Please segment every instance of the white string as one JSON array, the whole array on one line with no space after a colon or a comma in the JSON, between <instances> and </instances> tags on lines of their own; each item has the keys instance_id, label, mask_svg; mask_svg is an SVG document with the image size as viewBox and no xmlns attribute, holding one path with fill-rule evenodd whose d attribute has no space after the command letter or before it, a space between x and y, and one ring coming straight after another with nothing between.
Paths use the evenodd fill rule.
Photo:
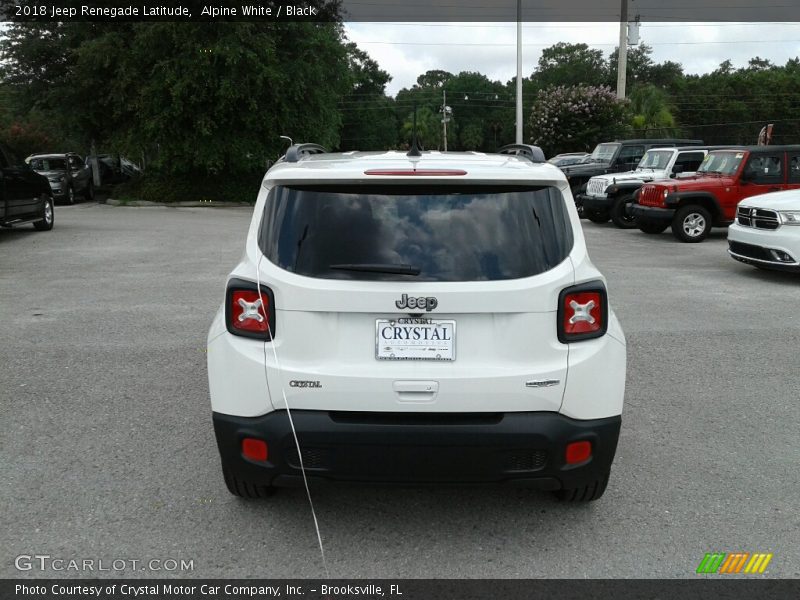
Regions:
<instances>
[{"instance_id":1,"label":"white string","mask_svg":"<svg viewBox=\"0 0 800 600\"><path fill-rule=\"evenodd\" d=\"M320 530L305 470L300 446L289 405L283 380L283 373L278 358L270 323L268 309L263 300L261 289L260 267L263 254L259 249L259 257L257 262L256 279L258 294L267 324L270 340L281 386L282 393L299 460L304 485L313 519L324 570L328 579L331 579L327 564ZM266 383L269 390L266 342L264 348L264 370Z\"/></svg>"}]
</instances>

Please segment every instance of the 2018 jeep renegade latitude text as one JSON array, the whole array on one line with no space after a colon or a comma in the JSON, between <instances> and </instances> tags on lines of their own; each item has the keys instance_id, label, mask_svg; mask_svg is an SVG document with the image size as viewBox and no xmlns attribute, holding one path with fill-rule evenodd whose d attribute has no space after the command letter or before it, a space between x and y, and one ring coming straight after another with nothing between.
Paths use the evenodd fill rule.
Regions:
<instances>
[{"instance_id":1,"label":"2018 jeep renegade latitude text","mask_svg":"<svg viewBox=\"0 0 800 600\"><path fill-rule=\"evenodd\" d=\"M604 279L588 258L578 215L564 174L544 162L540 152L519 147L493 155L474 153L424 153L416 157L397 152L329 154L314 145L295 146L266 174L257 199L242 258L228 278L224 301L208 334L208 368L213 420L226 483L231 493L246 497L263 497L275 487L297 485L303 478L387 483L509 483L551 490L564 500L584 501L600 498L606 487L620 429L626 370L625 337L609 303Z\"/></svg>"}]
</instances>

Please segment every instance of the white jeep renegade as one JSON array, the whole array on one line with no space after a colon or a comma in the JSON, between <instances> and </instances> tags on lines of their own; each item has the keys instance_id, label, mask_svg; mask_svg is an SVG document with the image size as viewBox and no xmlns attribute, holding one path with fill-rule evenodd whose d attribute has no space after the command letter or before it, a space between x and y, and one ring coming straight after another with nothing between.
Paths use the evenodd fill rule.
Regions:
<instances>
[{"instance_id":1,"label":"white jeep renegade","mask_svg":"<svg viewBox=\"0 0 800 600\"><path fill-rule=\"evenodd\" d=\"M317 145L296 145L266 174L257 199L242 259L228 277L224 301L208 334L208 371L214 425L226 484L233 495L263 497L275 487L302 484L303 479L390 483L517 484L553 491L564 500L583 501L599 499L606 488L620 430L626 371L625 336L609 304L604 278L589 260L579 219L565 176L536 147L515 145L494 154L425 152L329 153Z\"/></svg>"}]
</instances>

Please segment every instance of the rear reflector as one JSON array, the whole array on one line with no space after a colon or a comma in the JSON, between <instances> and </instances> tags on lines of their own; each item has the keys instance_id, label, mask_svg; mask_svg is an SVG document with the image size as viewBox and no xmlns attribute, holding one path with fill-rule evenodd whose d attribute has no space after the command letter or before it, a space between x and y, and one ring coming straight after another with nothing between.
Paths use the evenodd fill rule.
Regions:
<instances>
[{"instance_id":1,"label":"rear reflector","mask_svg":"<svg viewBox=\"0 0 800 600\"><path fill-rule=\"evenodd\" d=\"M242 452L245 458L256 461L262 462L266 462L268 457L268 448L265 441L253 438L244 438L242 441Z\"/></svg>"},{"instance_id":2,"label":"rear reflector","mask_svg":"<svg viewBox=\"0 0 800 600\"><path fill-rule=\"evenodd\" d=\"M559 296L558 319L558 339L563 343L601 337L607 330L608 311L606 290L602 282L590 282L562 290Z\"/></svg>"},{"instance_id":3,"label":"rear reflector","mask_svg":"<svg viewBox=\"0 0 800 600\"><path fill-rule=\"evenodd\" d=\"M387 176L462 176L467 175L467 171L456 169L401 169L393 170L371 169L364 171L364 175Z\"/></svg>"},{"instance_id":4,"label":"rear reflector","mask_svg":"<svg viewBox=\"0 0 800 600\"><path fill-rule=\"evenodd\" d=\"M591 442L587 441L581 441L577 442L573 442L567 445L565 455L565 460L567 464L578 464L586 461L591 458L592 452Z\"/></svg>"}]
</instances>

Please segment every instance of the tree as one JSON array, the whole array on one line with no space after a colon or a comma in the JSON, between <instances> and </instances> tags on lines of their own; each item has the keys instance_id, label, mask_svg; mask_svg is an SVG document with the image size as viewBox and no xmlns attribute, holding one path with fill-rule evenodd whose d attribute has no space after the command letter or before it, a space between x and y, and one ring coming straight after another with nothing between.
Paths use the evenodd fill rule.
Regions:
<instances>
[{"instance_id":1,"label":"tree","mask_svg":"<svg viewBox=\"0 0 800 600\"><path fill-rule=\"evenodd\" d=\"M340 150L345 151L359 149L388 149L396 146L398 139L397 120L394 109L394 101L385 95L385 87L392 77L385 71L381 70L376 62L351 42L347 45L351 91L342 101L340 109L343 116Z\"/></svg>"},{"instance_id":2,"label":"tree","mask_svg":"<svg viewBox=\"0 0 800 600\"><path fill-rule=\"evenodd\" d=\"M427 106L424 106L416 110L416 131L418 144L423 150L440 149L443 147L442 140L443 135L440 115ZM414 126L413 121L414 115L413 111L406 116L403 123L401 133L403 141L410 146L413 139ZM448 129L448 143L454 138L453 132L453 128Z\"/></svg>"},{"instance_id":3,"label":"tree","mask_svg":"<svg viewBox=\"0 0 800 600\"><path fill-rule=\"evenodd\" d=\"M632 127L640 132L642 137L672 137L677 135L676 122L673 115L668 94L662 90L652 85L637 86L629 97L630 101L631 123Z\"/></svg>"},{"instance_id":4,"label":"tree","mask_svg":"<svg viewBox=\"0 0 800 600\"><path fill-rule=\"evenodd\" d=\"M169 173L232 173L262 170L266 159L278 156L284 146L278 135L285 134L299 141L312 141L336 147L342 120L338 102L350 89L349 64L341 24L334 22L264 22L194 22L86 23L18 23L11 25L1 48L7 60L2 69L3 78L33 106L47 111L86 146L93 137L101 147L119 149L138 157L143 150L153 155L150 165Z\"/></svg>"},{"instance_id":5,"label":"tree","mask_svg":"<svg viewBox=\"0 0 800 600\"><path fill-rule=\"evenodd\" d=\"M555 154L566 151L590 150L597 142L614 138L624 127L625 103L617 99L609 87L582 86L559 86L545 89L538 93L530 114L531 142L542 147L546 154Z\"/></svg>"},{"instance_id":6,"label":"tree","mask_svg":"<svg viewBox=\"0 0 800 600\"><path fill-rule=\"evenodd\" d=\"M574 44L561 42L544 49L538 63L538 68L531 77L539 89L559 85L563 86L582 85L605 85L608 80L608 65L601 50L592 49L587 45L582 43Z\"/></svg>"}]
</instances>

